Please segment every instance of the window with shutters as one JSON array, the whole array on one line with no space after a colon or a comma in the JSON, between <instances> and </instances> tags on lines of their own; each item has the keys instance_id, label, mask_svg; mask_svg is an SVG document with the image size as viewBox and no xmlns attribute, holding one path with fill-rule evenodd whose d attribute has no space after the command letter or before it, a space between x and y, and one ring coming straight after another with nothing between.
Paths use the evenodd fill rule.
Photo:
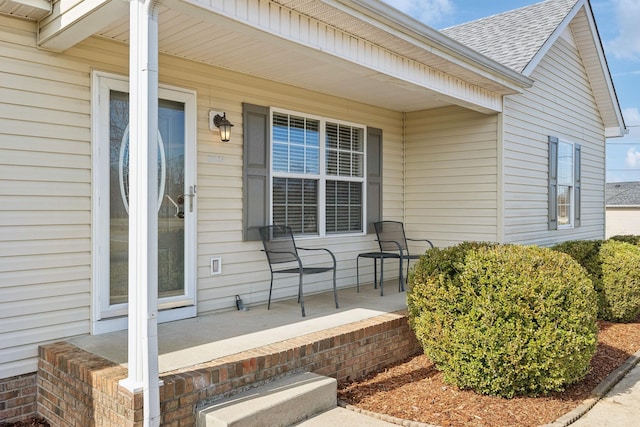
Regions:
<instances>
[{"instance_id":1,"label":"window with shutters","mask_svg":"<svg viewBox=\"0 0 640 427\"><path fill-rule=\"evenodd\" d=\"M549 136L549 229L556 229L576 227L580 226L581 176L581 146Z\"/></svg>"},{"instance_id":2,"label":"window with shutters","mask_svg":"<svg viewBox=\"0 0 640 427\"><path fill-rule=\"evenodd\" d=\"M321 235L355 233L364 233L365 181L365 126L280 110L273 110L271 116L271 215L273 224L288 225L298 235Z\"/></svg>"},{"instance_id":3,"label":"window with shutters","mask_svg":"<svg viewBox=\"0 0 640 427\"><path fill-rule=\"evenodd\" d=\"M557 199L557 209L558 227L572 226L574 177L573 144L560 141L558 145L558 164Z\"/></svg>"}]
</instances>

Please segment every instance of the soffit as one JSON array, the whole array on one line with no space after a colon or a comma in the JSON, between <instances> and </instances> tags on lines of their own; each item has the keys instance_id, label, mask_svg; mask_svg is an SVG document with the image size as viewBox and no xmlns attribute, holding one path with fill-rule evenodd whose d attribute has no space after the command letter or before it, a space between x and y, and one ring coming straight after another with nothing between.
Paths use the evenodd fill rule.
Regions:
<instances>
[{"instance_id":1,"label":"soffit","mask_svg":"<svg viewBox=\"0 0 640 427\"><path fill-rule=\"evenodd\" d=\"M339 96L372 105L380 105L397 111L414 111L452 105L436 92L409 86L403 87L386 80L384 75L374 76L369 70L351 65L339 60L279 43L268 35L258 38L250 34L239 32L222 25L215 25L165 8L159 15L159 52L204 63L242 73L315 91ZM122 42L129 43L129 18L124 18L100 31L97 35Z\"/></svg>"},{"instance_id":2,"label":"soffit","mask_svg":"<svg viewBox=\"0 0 640 427\"><path fill-rule=\"evenodd\" d=\"M625 127L614 85L606 59L594 21L589 18L584 7L577 14L570 26L587 72L593 93L605 127L610 132L607 136L615 137L622 136L624 127Z\"/></svg>"},{"instance_id":3,"label":"soffit","mask_svg":"<svg viewBox=\"0 0 640 427\"><path fill-rule=\"evenodd\" d=\"M159 8L159 52L168 54L267 79L346 98L399 111L413 111L440 107L454 104L465 105L465 101L458 100L448 94L431 90L408 81L395 78L368 68L286 40L286 37L277 37L227 19L221 16L215 20L199 18L162 5ZM415 48L411 57L432 69L452 75L462 80L498 94L513 93L512 89L454 65L439 57L426 52L419 54ZM96 35L123 42L129 43L129 17L123 17L100 31ZM340 25L355 30L344 22L347 18L329 12L323 13L316 14L328 20L336 18ZM396 48L401 54L410 53L406 44L398 40L397 47L388 43L384 48L390 50ZM382 36L371 29L367 29L373 39ZM483 110L484 106L477 111L495 111L494 107ZM469 100L467 107L474 108L473 101Z\"/></svg>"},{"instance_id":4,"label":"soffit","mask_svg":"<svg viewBox=\"0 0 640 427\"><path fill-rule=\"evenodd\" d=\"M37 20L41 19L51 12L51 3L47 0L0 0L0 14L37 21Z\"/></svg>"}]
</instances>

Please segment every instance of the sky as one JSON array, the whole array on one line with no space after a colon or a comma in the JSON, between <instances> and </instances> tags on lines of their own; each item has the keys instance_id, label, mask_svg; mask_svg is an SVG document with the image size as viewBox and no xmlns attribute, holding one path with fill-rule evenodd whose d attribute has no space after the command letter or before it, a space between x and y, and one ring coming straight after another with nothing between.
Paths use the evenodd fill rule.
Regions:
<instances>
[{"instance_id":1,"label":"sky","mask_svg":"<svg viewBox=\"0 0 640 427\"><path fill-rule=\"evenodd\" d=\"M628 132L624 137L607 139L606 182L640 181L640 0L591 0L592 8L620 105ZM542 0L381 0L435 29L440 29L536 3Z\"/></svg>"}]
</instances>

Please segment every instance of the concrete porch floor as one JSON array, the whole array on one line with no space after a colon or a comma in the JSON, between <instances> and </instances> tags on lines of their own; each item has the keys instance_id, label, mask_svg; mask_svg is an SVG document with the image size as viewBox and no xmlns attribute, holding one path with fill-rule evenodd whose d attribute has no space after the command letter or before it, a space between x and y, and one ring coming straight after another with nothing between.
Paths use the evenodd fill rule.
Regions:
<instances>
[{"instance_id":1,"label":"concrete porch floor","mask_svg":"<svg viewBox=\"0 0 640 427\"><path fill-rule=\"evenodd\" d=\"M270 311L265 304L250 307L248 311L231 311L199 316L194 318L160 324L158 328L159 354L159 373L169 372L256 348L381 315L406 309L406 293L397 291L397 279L385 283L385 295L381 297L379 289L374 289L372 284L362 285L358 294L355 287L338 289L339 310L335 308L332 291L305 296L306 317L302 318L299 304L296 299L272 301ZM127 358L127 330L98 335L80 337L68 340L73 345L116 363L126 366Z\"/></svg>"}]
</instances>

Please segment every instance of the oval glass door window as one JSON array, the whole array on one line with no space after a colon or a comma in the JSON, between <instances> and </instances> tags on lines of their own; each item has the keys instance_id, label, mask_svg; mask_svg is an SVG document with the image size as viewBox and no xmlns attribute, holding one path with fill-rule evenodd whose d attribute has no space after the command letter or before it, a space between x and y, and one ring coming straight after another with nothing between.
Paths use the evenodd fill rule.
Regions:
<instances>
[{"instance_id":1,"label":"oval glass door window","mask_svg":"<svg viewBox=\"0 0 640 427\"><path fill-rule=\"evenodd\" d=\"M118 169L120 194L125 210L128 215L129 199L129 127L127 124L120 146ZM158 206L157 210L159 211L161 207L165 189L166 171L166 156L161 133L158 131L157 139L158 143Z\"/></svg>"}]
</instances>

